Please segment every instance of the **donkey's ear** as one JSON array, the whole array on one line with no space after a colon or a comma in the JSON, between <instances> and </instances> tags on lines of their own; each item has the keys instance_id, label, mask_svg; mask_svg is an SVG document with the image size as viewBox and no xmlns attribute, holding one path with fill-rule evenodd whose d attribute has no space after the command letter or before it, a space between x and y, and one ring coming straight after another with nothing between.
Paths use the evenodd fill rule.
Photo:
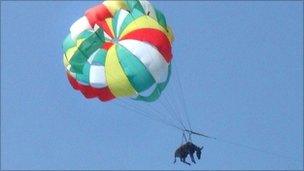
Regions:
<instances>
[{"instance_id":1,"label":"donkey's ear","mask_svg":"<svg viewBox=\"0 0 304 171\"><path fill-rule=\"evenodd\" d=\"M199 149L201 150L205 147L203 146Z\"/></svg>"}]
</instances>

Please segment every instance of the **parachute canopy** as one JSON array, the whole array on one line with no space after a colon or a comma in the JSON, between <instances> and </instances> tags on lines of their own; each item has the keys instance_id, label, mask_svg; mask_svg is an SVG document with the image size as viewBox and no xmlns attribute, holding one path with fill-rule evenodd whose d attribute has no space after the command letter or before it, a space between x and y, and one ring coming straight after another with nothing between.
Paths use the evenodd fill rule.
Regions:
<instances>
[{"instance_id":1,"label":"parachute canopy","mask_svg":"<svg viewBox=\"0 0 304 171\"><path fill-rule=\"evenodd\" d=\"M63 49L64 51L63 62L67 72L67 76L74 89L81 91L86 98L92 98L96 97L103 101L107 101L115 98L124 97L130 97L137 100L150 101L157 100L169 81L172 56L171 47L173 39L173 35L170 28L167 24L164 16L161 12L154 8L150 2L135 0L130 1L116 0L108 0L87 10L84 16L77 20L70 28L70 33L63 42Z\"/></svg>"}]
</instances>

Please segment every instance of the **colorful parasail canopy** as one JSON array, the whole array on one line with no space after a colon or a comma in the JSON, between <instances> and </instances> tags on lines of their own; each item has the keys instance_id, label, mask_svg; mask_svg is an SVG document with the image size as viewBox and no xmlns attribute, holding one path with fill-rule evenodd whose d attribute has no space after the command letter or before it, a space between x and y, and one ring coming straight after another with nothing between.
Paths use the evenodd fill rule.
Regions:
<instances>
[{"instance_id":1,"label":"colorful parasail canopy","mask_svg":"<svg viewBox=\"0 0 304 171\"><path fill-rule=\"evenodd\" d=\"M100 4L93 7L86 11L85 15L76 21L70 28L70 33L63 42L63 49L64 51L63 62L67 72L68 79L74 89L81 91L86 98L92 98L96 97L103 101L107 101L115 98L124 97L131 97L132 99L146 101L150 102L158 99L161 93L165 88L169 80L171 67L173 34L170 28L167 24L164 15L159 11L153 7L151 3L145 0L125 0L107 0Z\"/></svg>"}]
</instances>

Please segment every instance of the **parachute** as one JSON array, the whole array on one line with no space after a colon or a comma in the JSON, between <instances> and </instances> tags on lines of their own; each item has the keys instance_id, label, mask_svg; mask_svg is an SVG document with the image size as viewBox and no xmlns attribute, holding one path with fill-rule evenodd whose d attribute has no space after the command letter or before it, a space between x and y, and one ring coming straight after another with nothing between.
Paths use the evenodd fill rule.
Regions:
<instances>
[{"instance_id":1,"label":"parachute","mask_svg":"<svg viewBox=\"0 0 304 171\"><path fill-rule=\"evenodd\" d=\"M152 102L158 99L170 79L172 56L172 43L174 38L171 28L168 26L164 15L149 2L145 0L134 0L130 1L118 0L108 0L91 8L86 11L84 16L77 20L70 28L70 33L65 39L63 43L63 61L66 71L68 79L73 88L81 92L87 98L98 98L102 101L108 101L117 98L128 97L132 99L141 101Z\"/></svg>"},{"instance_id":2,"label":"parachute","mask_svg":"<svg viewBox=\"0 0 304 171\"><path fill-rule=\"evenodd\" d=\"M193 134L189 120L186 114L185 104L181 103L178 105L174 104L174 99L171 95L168 99L165 92L161 99L160 97L170 81L173 55L172 54L172 45L174 38L171 28L167 24L165 16L149 2L146 0L107 0L87 10L84 15L71 25L69 34L65 39L63 43L63 61L68 79L73 88L79 91L87 98L97 98L104 102L115 99L119 100L117 105L127 108L135 112L154 120L161 122L166 125L188 133ZM179 85L179 91L176 87L172 89L177 97L177 101L183 99L180 80L177 84L172 85ZM139 104L141 103L132 104L128 98L138 102L158 102L159 106L148 106L153 103ZM179 106L184 106L183 111L177 109ZM187 118L188 126L184 123L184 118ZM165 113L158 110L160 108L164 109Z\"/></svg>"}]
</instances>

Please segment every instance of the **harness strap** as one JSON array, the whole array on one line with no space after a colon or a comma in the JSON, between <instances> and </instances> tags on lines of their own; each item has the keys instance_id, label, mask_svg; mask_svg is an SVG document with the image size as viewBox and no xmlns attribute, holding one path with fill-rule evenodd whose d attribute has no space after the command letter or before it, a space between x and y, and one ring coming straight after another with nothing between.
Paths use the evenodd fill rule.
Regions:
<instances>
[{"instance_id":1,"label":"harness strap","mask_svg":"<svg viewBox=\"0 0 304 171\"><path fill-rule=\"evenodd\" d=\"M181 145L185 144L183 143L186 142L187 142L187 138L185 134L185 131L183 131L182 136Z\"/></svg>"}]
</instances>

